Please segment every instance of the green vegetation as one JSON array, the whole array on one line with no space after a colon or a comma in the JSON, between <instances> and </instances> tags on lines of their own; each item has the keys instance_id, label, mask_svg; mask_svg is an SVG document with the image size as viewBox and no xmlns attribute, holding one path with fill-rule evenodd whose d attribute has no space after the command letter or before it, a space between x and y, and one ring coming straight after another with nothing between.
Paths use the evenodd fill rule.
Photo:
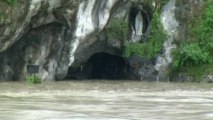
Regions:
<instances>
[{"instance_id":1,"label":"green vegetation","mask_svg":"<svg viewBox=\"0 0 213 120\"><path fill-rule=\"evenodd\" d=\"M166 5L167 2L168 4L169 0L144 0L143 3L145 6L153 6L153 4L154 2L156 6L154 7L160 10Z\"/></svg>"},{"instance_id":2,"label":"green vegetation","mask_svg":"<svg viewBox=\"0 0 213 120\"><path fill-rule=\"evenodd\" d=\"M109 28L106 29L107 33L107 35L109 38L110 39L116 38L120 40L126 41L128 36L128 24L125 20L121 19L116 19L112 20L112 21Z\"/></svg>"},{"instance_id":3,"label":"green vegetation","mask_svg":"<svg viewBox=\"0 0 213 120\"><path fill-rule=\"evenodd\" d=\"M203 15L199 18L195 18L196 20L193 24L193 21L189 26L189 32L190 36L188 38L185 43L181 43L177 50L174 54L174 60L172 66L173 72L180 72L184 71L185 68L189 74L193 73L189 71L192 71L194 72L193 76L196 78L200 78L203 74L207 72L206 70L211 70L211 73L213 70L209 68L212 68L213 56L213 2L212 0L208 0L206 3L205 10L203 11Z\"/></svg>"},{"instance_id":4,"label":"green vegetation","mask_svg":"<svg viewBox=\"0 0 213 120\"><path fill-rule=\"evenodd\" d=\"M41 79L37 77L39 76L33 74L32 75L28 75L26 79L27 83L32 84L37 84L41 83Z\"/></svg>"},{"instance_id":5,"label":"green vegetation","mask_svg":"<svg viewBox=\"0 0 213 120\"><path fill-rule=\"evenodd\" d=\"M76 8L79 4L81 1L77 0L73 0L69 2L70 7L72 8Z\"/></svg>"},{"instance_id":6,"label":"green vegetation","mask_svg":"<svg viewBox=\"0 0 213 120\"><path fill-rule=\"evenodd\" d=\"M182 67L187 66L191 66L204 64L209 63L212 61L212 57L209 54L209 52L201 48L198 43L182 43L179 47L175 53L175 58L173 62L173 66L172 66L174 70L180 70Z\"/></svg>"},{"instance_id":7,"label":"green vegetation","mask_svg":"<svg viewBox=\"0 0 213 120\"><path fill-rule=\"evenodd\" d=\"M138 56L144 58L149 58L147 59L155 58L160 51L162 50L164 41L166 40L167 36L161 23L160 16L160 14L156 11L153 16L153 18L150 25L151 27L150 35L148 41L144 43L136 43L128 44L125 46L124 55L126 57L128 57L133 53Z\"/></svg>"},{"instance_id":8,"label":"green vegetation","mask_svg":"<svg viewBox=\"0 0 213 120\"><path fill-rule=\"evenodd\" d=\"M3 21L4 21L5 16L6 15L0 12L0 22Z\"/></svg>"},{"instance_id":9,"label":"green vegetation","mask_svg":"<svg viewBox=\"0 0 213 120\"><path fill-rule=\"evenodd\" d=\"M17 2L17 0L0 0L7 3L10 5L15 5Z\"/></svg>"},{"instance_id":10,"label":"green vegetation","mask_svg":"<svg viewBox=\"0 0 213 120\"><path fill-rule=\"evenodd\" d=\"M113 38L115 38L121 40L123 40L122 41L124 45L123 56L128 57L133 53L138 56L143 58L147 58L150 59L156 57L158 53L162 50L164 41L167 39L167 36L162 25L160 18L160 9L162 8L157 8L153 15L153 18L150 24L151 28L150 35L148 41L144 43L127 43L127 40L129 33L128 34L129 28L128 24L125 20L121 19L116 19L112 20L112 21L109 28L106 29L107 35L109 39L109 40L113 40ZM163 0L165 1L159 3L162 5L164 5L162 4L169 1L167 0ZM151 4L153 3L149 1L145 1L146 4Z\"/></svg>"},{"instance_id":11,"label":"green vegetation","mask_svg":"<svg viewBox=\"0 0 213 120\"><path fill-rule=\"evenodd\" d=\"M204 81L201 79L203 79L203 75L209 75L207 74L212 75L213 75L212 70L213 72L213 65L212 63L210 64L205 64L193 66L190 66L186 67L180 71L180 73L185 75L193 77L195 83L196 82L200 82Z\"/></svg>"},{"instance_id":12,"label":"green vegetation","mask_svg":"<svg viewBox=\"0 0 213 120\"><path fill-rule=\"evenodd\" d=\"M167 2L168 4L169 0L161 0L161 6L164 7L162 6L166 5Z\"/></svg>"},{"instance_id":13,"label":"green vegetation","mask_svg":"<svg viewBox=\"0 0 213 120\"><path fill-rule=\"evenodd\" d=\"M1 13L0 11L0 24L6 24L11 22L11 17L7 14Z\"/></svg>"},{"instance_id":14,"label":"green vegetation","mask_svg":"<svg viewBox=\"0 0 213 120\"><path fill-rule=\"evenodd\" d=\"M198 19L199 21L194 25L195 26L191 28L192 32L191 35L192 33L192 38L190 39L195 39L195 43L196 41L200 46L200 47L206 51L211 52L212 56L213 54L212 52L213 48L213 0L208 0L206 4L206 9L204 11L203 15Z\"/></svg>"}]
</instances>

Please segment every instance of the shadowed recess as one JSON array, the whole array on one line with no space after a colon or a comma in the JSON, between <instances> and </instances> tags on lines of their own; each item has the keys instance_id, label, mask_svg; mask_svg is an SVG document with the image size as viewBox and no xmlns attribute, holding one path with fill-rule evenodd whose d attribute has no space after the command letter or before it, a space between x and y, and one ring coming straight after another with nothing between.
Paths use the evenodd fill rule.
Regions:
<instances>
[{"instance_id":1,"label":"shadowed recess","mask_svg":"<svg viewBox=\"0 0 213 120\"><path fill-rule=\"evenodd\" d=\"M108 54L110 53L100 52L102 53L97 53L91 56L87 62L75 68L70 67L68 74L66 78L69 79L112 79L110 80L117 79L125 79L125 75L127 68L127 62L121 57L116 55Z\"/></svg>"}]
</instances>

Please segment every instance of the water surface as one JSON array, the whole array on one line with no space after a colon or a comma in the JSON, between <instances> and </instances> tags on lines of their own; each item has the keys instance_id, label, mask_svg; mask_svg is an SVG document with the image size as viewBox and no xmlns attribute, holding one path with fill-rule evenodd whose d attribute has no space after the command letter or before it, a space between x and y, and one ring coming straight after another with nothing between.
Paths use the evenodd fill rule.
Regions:
<instances>
[{"instance_id":1,"label":"water surface","mask_svg":"<svg viewBox=\"0 0 213 120\"><path fill-rule=\"evenodd\" d=\"M0 83L0 118L3 120L213 120L213 84L171 83L146 82L132 81L103 81L80 81L62 82L44 83L40 85L30 85L20 82L4 82Z\"/></svg>"}]
</instances>

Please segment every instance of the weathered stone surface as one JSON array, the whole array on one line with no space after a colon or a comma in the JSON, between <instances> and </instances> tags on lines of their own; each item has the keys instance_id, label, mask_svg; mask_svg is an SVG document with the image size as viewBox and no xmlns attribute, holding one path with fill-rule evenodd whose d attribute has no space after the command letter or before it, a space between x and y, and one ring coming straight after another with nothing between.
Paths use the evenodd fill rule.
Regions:
<instances>
[{"instance_id":1,"label":"weathered stone surface","mask_svg":"<svg viewBox=\"0 0 213 120\"><path fill-rule=\"evenodd\" d=\"M176 0L176 4L175 15L177 20L179 21L180 25L178 27L178 31L174 37L175 37L175 41L180 43L182 41L186 40L186 38L187 38L189 34L188 33L188 27L189 23L194 21L195 20L202 14L203 6L204 1L202 0Z\"/></svg>"},{"instance_id":2,"label":"weathered stone surface","mask_svg":"<svg viewBox=\"0 0 213 120\"><path fill-rule=\"evenodd\" d=\"M69 63L69 59L67 57L66 52L66 42L64 38L65 32L65 28L61 26L62 25L56 23L52 23L41 27L39 27L29 32L24 36L16 43L9 49L0 54L0 58L2 61L0 65L2 69L1 71L5 71L0 75L0 80L7 79L13 79L17 80L19 79L24 80L27 73L26 69L28 64L32 64L39 65L40 69L39 75L42 79L51 80L55 79L56 77L60 78L60 76L64 77L64 72L65 74L68 68L67 65Z\"/></svg>"},{"instance_id":3,"label":"weathered stone surface","mask_svg":"<svg viewBox=\"0 0 213 120\"><path fill-rule=\"evenodd\" d=\"M213 83L213 75L209 74L210 75L206 75L203 77L203 81L209 83Z\"/></svg>"},{"instance_id":4,"label":"weathered stone surface","mask_svg":"<svg viewBox=\"0 0 213 120\"><path fill-rule=\"evenodd\" d=\"M2 12L2 13L4 16L1 21L0 36L1 34L0 43L0 51L4 51L5 50L11 46L32 27L38 26L42 24L49 23L52 21L51 13L53 9L60 6L60 2L58 2L55 0L48 1L46 0L35 0L27 1L21 0L16 2L16 4L12 6L7 4L3 2L0 2L0 4L2 7L0 9ZM32 20L34 16L35 16L39 13L46 13L35 22Z\"/></svg>"}]
</instances>

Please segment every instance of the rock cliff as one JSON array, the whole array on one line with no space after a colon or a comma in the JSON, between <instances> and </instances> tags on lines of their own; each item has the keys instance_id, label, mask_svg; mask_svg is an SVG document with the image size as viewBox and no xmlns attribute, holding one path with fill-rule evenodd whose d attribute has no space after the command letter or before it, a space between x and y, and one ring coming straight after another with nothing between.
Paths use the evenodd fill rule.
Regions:
<instances>
[{"instance_id":1,"label":"rock cliff","mask_svg":"<svg viewBox=\"0 0 213 120\"><path fill-rule=\"evenodd\" d=\"M27 65L39 65L39 71L38 76L44 80L56 80L76 78L78 79L85 78L83 79L95 78L99 79L103 78L110 79L139 79L151 76L166 76L165 73L172 61L171 50L176 47L173 41L178 41L186 37L184 30L186 31L184 19L190 20L190 16L195 16L197 12L202 11L202 6L203 2L200 0L150 0L11 0L15 3L8 2L7 0L0 0L0 80L25 80L27 73ZM149 58L144 57L140 58L132 52L130 56L125 56L123 51L126 45L134 43L144 43L150 40L152 28L151 23L154 18L155 11L158 11L162 25L164 29L162 31L166 32L167 36L161 49L155 57ZM105 61L100 64L99 61Z\"/></svg>"}]
</instances>

